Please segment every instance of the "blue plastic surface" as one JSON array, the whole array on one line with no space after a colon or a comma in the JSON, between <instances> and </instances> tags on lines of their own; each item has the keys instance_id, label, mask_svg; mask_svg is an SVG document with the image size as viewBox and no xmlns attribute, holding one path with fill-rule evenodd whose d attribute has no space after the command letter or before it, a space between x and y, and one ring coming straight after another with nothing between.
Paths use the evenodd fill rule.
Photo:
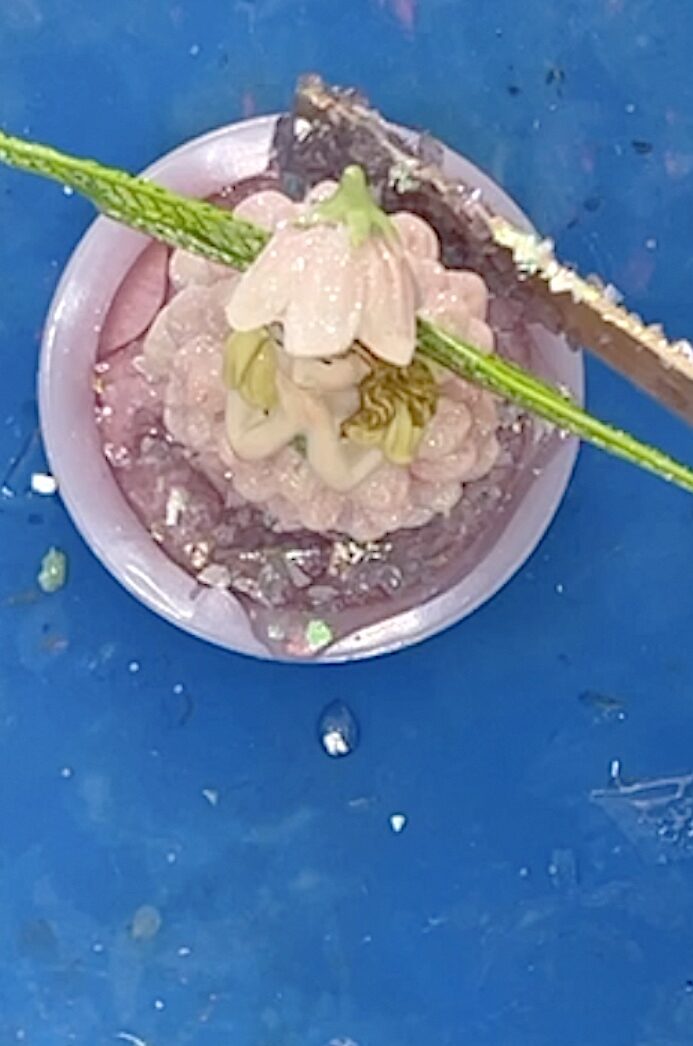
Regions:
<instances>
[{"instance_id":1,"label":"blue plastic surface","mask_svg":"<svg viewBox=\"0 0 693 1046\"><path fill-rule=\"evenodd\" d=\"M326 670L261 665L206 647L159 621L120 590L84 547L56 499L26 492L41 459L35 429L34 379L40 328L58 273L91 215L88 205L38 180L0 170L0 478L14 495L0 495L0 1044L196 1046L685 1046L693 1042L693 803L693 711L690 559L693 499L597 452L584 451L560 515L532 561L493 602L457 628L417 649L378 662ZM428 127L499 179L568 258L616 283L633 306L678 336L693 332L693 80L690 73L693 9L685 0L579 0L571 5L512 0L475 4L457 0L250 0L89 4L71 0L13 0L0 11L0 125L135 170L190 136L233 119L286 106L297 74L308 69L363 87L393 120ZM591 407L691 460L691 432L596 363L589 363ZM347 702L360 723L360 746L347 759L328 759L316 738L319 713L335 698ZM592 799L615 759L625 780L684 775L667 795ZM34 577L50 544L67 550L70 582L55 596L38 594ZM407 818L401 831L392 830L393 813Z\"/></svg>"}]
</instances>

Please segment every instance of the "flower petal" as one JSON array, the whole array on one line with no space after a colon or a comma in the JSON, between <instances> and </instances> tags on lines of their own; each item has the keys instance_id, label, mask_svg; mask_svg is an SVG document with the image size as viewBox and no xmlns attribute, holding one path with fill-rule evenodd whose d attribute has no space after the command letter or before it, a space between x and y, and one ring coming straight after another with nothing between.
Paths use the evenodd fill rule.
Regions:
<instances>
[{"instance_id":1,"label":"flower petal","mask_svg":"<svg viewBox=\"0 0 693 1046\"><path fill-rule=\"evenodd\" d=\"M416 283L405 253L386 242L383 238L371 238L358 250L359 262L365 269L365 297L357 335L375 355L395 365L405 366L410 363L414 353L416 338L416 313L418 298Z\"/></svg>"},{"instance_id":2,"label":"flower petal","mask_svg":"<svg viewBox=\"0 0 693 1046\"><path fill-rule=\"evenodd\" d=\"M227 330L223 301L227 301L236 284L237 276L233 276L210 287L192 285L175 294L171 300L158 314L144 339L141 365L144 373L155 379L168 377L173 357L186 342L197 335L208 335L222 342Z\"/></svg>"},{"instance_id":3,"label":"flower petal","mask_svg":"<svg viewBox=\"0 0 693 1046\"><path fill-rule=\"evenodd\" d=\"M292 292L285 318L284 333L284 349L289 356L316 358L326 358L344 353L353 342L361 315L361 277L355 265L347 230L344 226L320 225L302 232L295 244L295 252L292 267L293 277Z\"/></svg>"},{"instance_id":4,"label":"flower petal","mask_svg":"<svg viewBox=\"0 0 693 1046\"><path fill-rule=\"evenodd\" d=\"M101 337L100 352L105 355L135 340L149 327L162 306L166 294L168 249L164 244L154 243L147 246L126 275L111 304Z\"/></svg>"},{"instance_id":5,"label":"flower petal","mask_svg":"<svg viewBox=\"0 0 693 1046\"><path fill-rule=\"evenodd\" d=\"M435 461L416 460L411 467L411 473L418 479L425 482L444 483L467 480L468 476L472 474L476 466L478 457L478 447L477 440L471 435L452 453Z\"/></svg>"},{"instance_id":6,"label":"flower petal","mask_svg":"<svg viewBox=\"0 0 693 1046\"><path fill-rule=\"evenodd\" d=\"M197 285L208 286L228 277L232 271L227 265L216 263L182 249L173 250L169 263L168 273L170 281L176 291L191 285Z\"/></svg>"},{"instance_id":7,"label":"flower petal","mask_svg":"<svg viewBox=\"0 0 693 1046\"><path fill-rule=\"evenodd\" d=\"M312 188L308 192L305 198L304 205L313 205L322 202L332 196L339 187L339 182L328 179L318 183Z\"/></svg>"},{"instance_id":8,"label":"flower petal","mask_svg":"<svg viewBox=\"0 0 693 1046\"><path fill-rule=\"evenodd\" d=\"M234 211L235 216L258 225L270 231L274 231L281 222L287 221L297 216L298 210L297 205L286 196L275 190L263 190L249 196L239 204Z\"/></svg>"},{"instance_id":9,"label":"flower petal","mask_svg":"<svg viewBox=\"0 0 693 1046\"><path fill-rule=\"evenodd\" d=\"M436 323L449 332L461 338L467 338L471 321L470 313L466 304L461 298L446 289L439 293L429 297L420 310L421 316Z\"/></svg>"},{"instance_id":10,"label":"flower petal","mask_svg":"<svg viewBox=\"0 0 693 1046\"><path fill-rule=\"evenodd\" d=\"M466 305L471 315L483 320L487 316L489 294L485 281L477 273L470 271L449 270L447 274L448 278L448 287L452 295L460 298Z\"/></svg>"},{"instance_id":11,"label":"flower petal","mask_svg":"<svg viewBox=\"0 0 693 1046\"><path fill-rule=\"evenodd\" d=\"M456 403L446 397L441 397L435 414L425 429L417 457L422 460L435 461L455 452L461 445L471 429L473 418L471 411L462 403Z\"/></svg>"},{"instance_id":12,"label":"flower petal","mask_svg":"<svg viewBox=\"0 0 693 1046\"><path fill-rule=\"evenodd\" d=\"M489 325L476 317L472 316L469 322L468 332L467 337L472 344L486 354L493 352L495 343L494 335Z\"/></svg>"},{"instance_id":13,"label":"flower petal","mask_svg":"<svg viewBox=\"0 0 693 1046\"><path fill-rule=\"evenodd\" d=\"M440 243L437 235L433 228L421 216L403 210L390 216L397 230L404 250L418 258L436 261L440 258Z\"/></svg>"},{"instance_id":14,"label":"flower petal","mask_svg":"<svg viewBox=\"0 0 693 1046\"><path fill-rule=\"evenodd\" d=\"M448 285L448 271L439 262L424 258L420 258L410 255L410 264L415 276L419 291L419 298L421 302L431 299L446 289Z\"/></svg>"},{"instance_id":15,"label":"flower petal","mask_svg":"<svg viewBox=\"0 0 693 1046\"><path fill-rule=\"evenodd\" d=\"M277 232L256 260L239 280L227 305L226 312L228 323L236 330L252 330L282 318L290 299L293 280L292 263L299 241L303 234L299 230L288 227Z\"/></svg>"},{"instance_id":16,"label":"flower petal","mask_svg":"<svg viewBox=\"0 0 693 1046\"><path fill-rule=\"evenodd\" d=\"M501 447L495 434L490 434L477 446L477 459L474 466L467 472L464 478L467 482L480 479L487 475L495 465L501 453Z\"/></svg>"}]
</instances>

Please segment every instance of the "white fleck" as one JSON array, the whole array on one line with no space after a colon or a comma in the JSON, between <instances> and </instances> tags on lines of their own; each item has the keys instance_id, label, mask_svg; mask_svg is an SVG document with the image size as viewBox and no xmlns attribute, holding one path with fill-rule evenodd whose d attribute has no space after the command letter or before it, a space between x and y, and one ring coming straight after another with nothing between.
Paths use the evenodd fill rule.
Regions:
<instances>
[{"instance_id":1,"label":"white fleck","mask_svg":"<svg viewBox=\"0 0 693 1046\"><path fill-rule=\"evenodd\" d=\"M133 674L137 673L140 669L140 664L137 660L133 660L129 662L128 667L129 672Z\"/></svg>"},{"instance_id":2,"label":"white fleck","mask_svg":"<svg viewBox=\"0 0 693 1046\"><path fill-rule=\"evenodd\" d=\"M655 250L657 247L657 239L653 237L649 237L645 242L645 247L649 250Z\"/></svg>"},{"instance_id":3,"label":"white fleck","mask_svg":"<svg viewBox=\"0 0 693 1046\"><path fill-rule=\"evenodd\" d=\"M183 693L184 687L182 683L176 683L172 689L174 694L179 695Z\"/></svg>"},{"instance_id":4,"label":"white fleck","mask_svg":"<svg viewBox=\"0 0 693 1046\"><path fill-rule=\"evenodd\" d=\"M615 305L620 305L624 299L623 293L616 287L612 283L608 283L603 289L603 295L609 302Z\"/></svg>"},{"instance_id":5,"label":"white fleck","mask_svg":"<svg viewBox=\"0 0 693 1046\"><path fill-rule=\"evenodd\" d=\"M549 863L547 870L549 875L553 877L557 875L558 869L554 863Z\"/></svg>"},{"instance_id":6,"label":"white fleck","mask_svg":"<svg viewBox=\"0 0 693 1046\"><path fill-rule=\"evenodd\" d=\"M56 493L57 489L57 482L53 476L47 473L38 472L31 475L31 490L35 493L43 495L52 495Z\"/></svg>"},{"instance_id":7,"label":"white fleck","mask_svg":"<svg viewBox=\"0 0 693 1046\"><path fill-rule=\"evenodd\" d=\"M169 851L166 855L166 859L167 863L172 864L176 862L177 858L177 854L173 851Z\"/></svg>"},{"instance_id":8,"label":"white fleck","mask_svg":"<svg viewBox=\"0 0 693 1046\"><path fill-rule=\"evenodd\" d=\"M555 585L555 589L556 593L560 595L564 593L564 588L563 584L559 582Z\"/></svg>"},{"instance_id":9,"label":"white fleck","mask_svg":"<svg viewBox=\"0 0 693 1046\"><path fill-rule=\"evenodd\" d=\"M340 730L334 729L325 734L321 739L324 747L328 755L333 756L343 756L349 754L350 749L346 739Z\"/></svg>"},{"instance_id":10,"label":"white fleck","mask_svg":"<svg viewBox=\"0 0 693 1046\"><path fill-rule=\"evenodd\" d=\"M208 801L211 806L216 807L219 801L219 793L217 789L211 788L206 788L202 790L203 797Z\"/></svg>"},{"instance_id":11,"label":"white fleck","mask_svg":"<svg viewBox=\"0 0 693 1046\"><path fill-rule=\"evenodd\" d=\"M629 103L625 105L625 110L628 114L632 114L635 112L636 108L635 104L633 103Z\"/></svg>"},{"instance_id":12,"label":"white fleck","mask_svg":"<svg viewBox=\"0 0 693 1046\"><path fill-rule=\"evenodd\" d=\"M60 776L65 779L70 779L73 775L74 771L71 767L65 766L60 771Z\"/></svg>"},{"instance_id":13,"label":"white fleck","mask_svg":"<svg viewBox=\"0 0 693 1046\"><path fill-rule=\"evenodd\" d=\"M131 1046L147 1046L146 1041L138 1036L127 1032L121 1031L114 1037L131 1044Z\"/></svg>"},{"instance_id":14,"label":"white fleck","mask_svg":"<svg viewBox=\"0 0 693 1046\"><path fill-rule=\"evenodd\" d=\"M433 930L447 923L447 918L444 916L432 916L427 919L426 926L423 928L422 933L427 934Z\"/></svg>"},{"instance_id":15,"label":"white fleck","mask_svg":"<svg viewBox=\"0 0 693 1046\"><path fill-rule=\"evenodd\" d=\"M363 936L362 941L363 944L368 944L372 942L372 935L368 934Z\"/></svg>"},{"instance_id":16,"label":"white fleck","mask_svg":"<svg viewBox=\"0 0 693 1046\"><path fill-rule=\"evenodd\" d=\"M610 762L609 769L609 779L613 782L620 783L621 769L621 763L619 759L614 759Z\"/></svg>"},{"instance_id":17,"label":"white fleck","mask_svg":"<svg viewBox=\"0 0 693 1046\"><path fill-rule=\"evenodd\" d=\"M528 878L530 874L530 870L528 866L522 866L519 871L519 876L522 878Z\"/></svg>"},{"instance_id":18,"label":"white fleck","mask_svg":"<svg viewBox=\"0 0 693 1046\"><path fill-rule=\"evenodd\" d=\"M96 954L100 954L104 952L105 946L100 942L95 942L92 946L92 951Z\"/></svg>"},{"instance_id":19,"label":"white fleck","mask_svg":"<svg viewBox=\"0 0 693 1046\"><path fill-rule=\"evenodd\" d=\"M155 999L154 1002L154 1008L158 1011L162 1011L165 1007L165 1002L161 999Z\"/></svg>"},{"instance_id":20,"label":"white fleck","mask_svg":"<svg viewBox=\"0 0 693 1046\"><path fill-rule=\"evenodd\" d=\"M395 813L390 816L389 821L392 830L397 834L401 833L407 824L407 817L403 814L399 813Z\"/></svg>"},{"instance_id":21,"label":"white fleck","mask_svg":"<svg viewBox=\"0 0 693 1046\"><path fill-rule=\"evenodd\" d=\"M549 285L552 292L558 294L568 292L572 293L576 286L575 278L575 274L563 267L559 267L550 278Z\"/></svg>"},{"instance_id":22,"label":"white fleck","mask_svg":"<svg viewBox=\"0 0 693 1046\"><path fill-rule=\"evenodd\" d=\"M21 1028L17 1030L15 1037L17 1041L24 1041L26 1038L26 1033L24 1029Z\"/></svg>"},{"instance_id":23,"label":"white fleck","mask_svg":"<svg viewBox=\"0 0 693 1046\"><path fill-rule=\"evenodd\" d=\"M232 578L230 570L225 565L213 563L207 566L196 575L199 582L212 588L223 589L229 588Z\"/></svg>"},{"instance_id":24,"label":"white fleck","mask_svg":"<svg viewBox=\"0 0 693 1046\"><path fill-rule=\"evenodd\" d=\"M191 953L191 948L187 946L181 946L178 950L177 954L181 957L188 957Z\"/></svg>"},{"instance_id":25,"label":"white fleck","mask_svg":"<svg viewBox=\"0 0 693 1046\"><path fill-rule=\"evenodd\" d=\"M172 487L166 504L165 515L165 522L168 527L174 527L178 525L181 516L188 502L188 497L185 491L177 486Z\"/></svg>"},{"instance_id":26,"label":"white fleck","mask_svg":"<svg viewBox=\"0 0 693 1046\"><path fill-rule=\"evenodd\" d=\"M69 197L73 195L74 193L74 189L68 185L64 185L66 186L63 186L63 191L64 195Z\"/></svg>"},{"instance_id":27,"label":"white fleck","mask_svg":"<svg viewBox=\"0 0 693 1046\"><path fill-rule=\"evenodd\" d=\"M195 58L200 52L200 46L197 44L193 44L189 50L189 54Z\"/></svg>"}]
</instances>

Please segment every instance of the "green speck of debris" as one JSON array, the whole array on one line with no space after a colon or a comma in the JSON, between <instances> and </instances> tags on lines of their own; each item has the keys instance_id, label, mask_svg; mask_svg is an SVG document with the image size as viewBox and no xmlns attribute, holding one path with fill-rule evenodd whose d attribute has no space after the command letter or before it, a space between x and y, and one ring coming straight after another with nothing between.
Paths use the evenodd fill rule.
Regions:
<instances>
[{"instance_id":1,"label":"green speck of debris","mask_svg":"<svg viewBox=\"0 0 693 1046\"><path fill-rule=\"evenodd\" d=\"M318 619L313 619L308 624L306 628L306 639L311 651L315 652L327 646L333 640L333 634L331 628L325 621Z\"/></svg>"},{"instance_id":2,"label":"green speck of debris","mask_svg":"<svg viewBox=\"0 0 693 1046\"><path fill-rule=\"evenodd\" d=\"M297 434L294 438L291 443L293 447L302 457L306 457L307 451L307 440L305 434Z\"/></svg>"},{"instance_id":3,"label":"green speck of debris","mask_svg":"<svg viewBox=\"0 0 693 1046\"><path fill-rule=\"evenodd\" d=\"M68 563L66 554L61 550L51 547L42 559L41 566L37 579L39 586L45 594L53 594L63 587L67 579Z\"/></svg>"}]
</instances>

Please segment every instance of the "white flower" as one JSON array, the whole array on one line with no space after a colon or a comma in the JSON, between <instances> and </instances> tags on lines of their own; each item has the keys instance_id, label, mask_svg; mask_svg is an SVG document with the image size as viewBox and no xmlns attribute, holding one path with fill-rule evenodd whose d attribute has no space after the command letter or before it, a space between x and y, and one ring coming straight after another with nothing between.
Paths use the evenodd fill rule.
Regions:
<instances>
[{"instance_id":1,"label":"white flower","mask_svg":"<svg viewBox=\"0 0 693 1046\"><path fill-rule=\"evenodd\" d=\"M372 201L361 168L348 168L339 185L323 183L312 190L303 205L296 205L277 192L261 193L243 202L235 213L274 231L269 244L237 284L225 312L230 326L244 332L274 323L283 325L283 348L290 357L329 358L345 353L357 339L375 355L390 364L405 366L411 362L416 346L416 316L420 312L490 351L494 340L484 321L487 295L483 281L471 273L450 273L440 264L438 238L428 222L406 211L388 218Z\"/></svg>"},{"instance_id":2,"label":"white flower","mask_svg":"<svg viewBox=\"0 0 693 1046\"><path fill-rule=\"evenodd\" d=\"M345 353L355 340L361 341L377 356L391 363L403 366L410 362L415 348L415 320L418 298L416 283L405 252L395 243L373 238L358 247L352 245L347 227L341 225L319 224L307 228L285 225L276 232L266 249L239 282L227 309L228 322L235 330L251 330L276 321L284 325L284 350L291 356L325 358Z\"/></svg>"}]
</instances>

